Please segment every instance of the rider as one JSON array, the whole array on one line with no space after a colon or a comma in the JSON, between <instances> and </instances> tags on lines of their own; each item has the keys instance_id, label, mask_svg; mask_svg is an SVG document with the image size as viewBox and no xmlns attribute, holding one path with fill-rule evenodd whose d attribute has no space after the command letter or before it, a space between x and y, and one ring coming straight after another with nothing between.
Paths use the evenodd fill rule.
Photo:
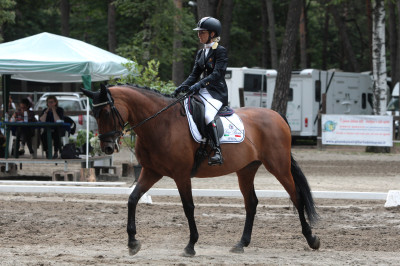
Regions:
<instances>
[{"instance_id":1,"label":"rider","mask_svg":"<svg viewBox=\"0 0 400 266\"><path fill-rule=\"evenodd\" d=\"M197 31L200 43L204 44L204 48L199 50L195 59L195 63L192 72L186 80L175 90L174 94L176 95L188 89L194 93L198 93L205 106L205 119L207 131L213 145L212 145L215 155L209 158L209 165L223 164L223 160L215 120L215 116L221 107L228 105L228 92L226 83L224 78L228 60L226 49L217 43L220 41L221 25L220 21L212 17L204 17L198 22L197 27L193 30Z\"/></svg>"}]
</instances>

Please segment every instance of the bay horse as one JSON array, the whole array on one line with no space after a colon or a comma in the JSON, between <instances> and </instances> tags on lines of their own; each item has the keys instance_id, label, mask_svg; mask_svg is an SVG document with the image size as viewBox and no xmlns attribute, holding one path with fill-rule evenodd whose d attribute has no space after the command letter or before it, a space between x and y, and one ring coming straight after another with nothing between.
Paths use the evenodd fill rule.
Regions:
<instances>
[{"instance_id":1,"label":"bay horse","mask_svg":"<svg viewBox=\"0 0 400 266\"><path fill-rule=\"evenodd\" d=\"M135 238L136 230L135 216L137 204L142 195L164 176L172 178L175 182L181 198L183 209L187 219L190 231L189 243L184 249L183 256L194 256L196 252L194 247L199 237L194 216L194 205L192 196L191 173L196 151L200 144L194 141L189 130L187 118L183 114L182 104L174 104L176 99L151 89L128 85L117 85L109 87L102 86L100 90L96 92L81 89L89 98L93 99L93 112L98 124L102 151L111 155L117 147L116 141L122 136L125 124L136 125L132 127L137 136L136 143L136 156L142 166L142 170L135 187L128 199L128 217L127 228L129 253L134 256L141 248L140 241ZM237 173L240 190L243 196L246 214L245 226L241 238L230 251L241 254L250 243L254 219L258 202L254 187L254 177L261 164L277 178L289 195L299 215L303 235L312 249L319 249L320 241L318 237L314 235L308 222L313 223L318 217L308 183L303 173L291 154L291 131L286 119L276 112L265 108L241 108L234 111L240 116L245 126L246 138L241 144L222 144L224 163L220 166L209 166L206 159L201 163L195 176L199 178L223 176L233 172ZM307 222L305 215L309 218Z\"/></svg>"}]
</instances>

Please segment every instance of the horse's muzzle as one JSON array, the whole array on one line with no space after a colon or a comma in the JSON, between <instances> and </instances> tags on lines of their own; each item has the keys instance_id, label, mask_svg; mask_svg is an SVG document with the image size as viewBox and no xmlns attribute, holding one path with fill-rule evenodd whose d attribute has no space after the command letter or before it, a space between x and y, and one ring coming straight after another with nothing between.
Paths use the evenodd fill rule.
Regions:
<instances>
[{"instance_id":1,"label":"horse's muzzle","mask_svg":"<svg viewBox=\"0 0 400 266\"><path fill-rule=\"evenodd\" d=\"M104 146L104 150L105 154L109 155L113 154L114 150L114 147L112 147L108 145L105 147Z\"/></svg>"},{"instance_id":2,"label":"horse's muzzle","mask_svg":"<svg viewBox=\"0 0 400 266\"><path fill-rule=\"evenodd\" d=\"M119 144L119 138L114 139L116 140L104 140L102 144L102 150L105 154L110 155L114 153L114 151L119 152L120 149Z\"/></svg>"}]
</instances>

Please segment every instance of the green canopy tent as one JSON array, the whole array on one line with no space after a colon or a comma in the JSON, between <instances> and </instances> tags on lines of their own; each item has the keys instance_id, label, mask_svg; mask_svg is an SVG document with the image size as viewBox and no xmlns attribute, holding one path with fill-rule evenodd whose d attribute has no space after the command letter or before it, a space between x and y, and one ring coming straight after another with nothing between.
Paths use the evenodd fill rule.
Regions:
<instances>
[{"instance_id":1,"label":"green canopy tent","mask_svg":"<svg viewBox=\"0 0 400 266\"><path fill-rule=\"evenodd\" d=\"M44 32L39 34L6 43L0 44L0 73L3 78L3 100L4 110L8 109L8 97L9 91L8 82L10 78L28 81L45 82L49 83L76 82L82 82L85 88L91 90L91 81L99 81L108 80L113 77L124 76L128 74L128 70L121 64L131 62L124 58L79 40Z\"/></svg>"}]
</instances>

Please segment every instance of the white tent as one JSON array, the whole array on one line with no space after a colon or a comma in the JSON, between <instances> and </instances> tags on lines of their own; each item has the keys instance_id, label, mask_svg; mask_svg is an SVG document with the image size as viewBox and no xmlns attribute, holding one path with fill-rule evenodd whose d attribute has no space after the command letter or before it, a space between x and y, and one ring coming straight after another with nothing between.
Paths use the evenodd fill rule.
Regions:
<instances>
[{"instance_id":1,"label":"white tent","mask_svg":"<svg viewBox=\"0 0 400 266\"><path fill-rule=\"evenodd\" d=\"M10 74L13 79L42 82L82 82L82 77L90 77L91 81L98 81L107 80L111 77L116 77L126 75L129 71L121 64L129 62L129 60L94 46L81 41L45 32L39 34L24 38L14 41L0 44L0 74Z\"/></svg>"},{"instance_id":2,"label":"white tent","mask_svg":"<svg viewBox=\"0 0 400 266\"><path fill-rule=\"evenodd\" d=\"M121 64L131 62L124 58L94 46L81 41L45 32L39 34L6 43L0 44L0 75L6 75L3 79L3 102L6 109L8 105L8 95L7 80L8 74L14 79L50 83L73 82L83 82L85 89L91 89L91 81L101 81L110 79L112 77L124 76L128 74L128 70ZM87 131L87 141L89 134ZM89 109L86 114L89 115Z\"/></svg>"}]
</instances>

